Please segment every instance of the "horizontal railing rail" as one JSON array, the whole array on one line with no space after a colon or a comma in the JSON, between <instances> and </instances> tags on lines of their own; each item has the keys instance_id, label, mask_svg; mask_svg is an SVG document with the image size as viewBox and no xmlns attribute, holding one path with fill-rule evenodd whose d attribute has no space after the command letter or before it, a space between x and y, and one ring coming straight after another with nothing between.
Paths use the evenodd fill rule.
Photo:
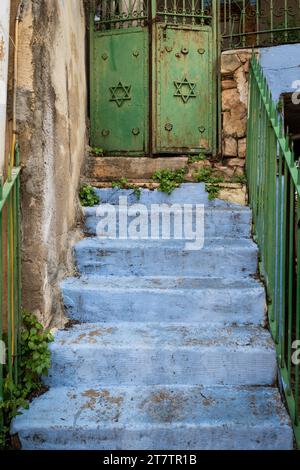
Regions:
<instances>
[{"instance_id":1,"label":"horizontal railing rail","mask_svg":"<svg viewBox=\"0 0 300 470\"><path fill-rule=\"evenodd\" d=\"M0 176L0 341L0 401L2 401L4 396L4 387L18 384L19 367L20 343L21 311L21 283L20 260L20 175L19 156L17 150L15 166L9 169L7 177L4 184ZM0 413L0 431L3 424L3 418Z\"/></svg>"},{"instance_id":2,"label":"horizontal railing rail","mask_svg":"<svg viewBox=\"0 0 300 470\"><path fill-rule=\"evenodd\" d=\"M300 446L299 399L300 328L300 178L299 161L295 161L293 149L288 137L285 133L283 121L273 100L261 67L255 55L251 61L250 73L249 108L247 139L247 155L246 164L249 192L249 200L253 213L254 235L259 247L260 257L260 273L265 283L267 293L269 322L277 353L280 386L284 394L293 425L298 446Z\"/></svg>"}]
</instances>

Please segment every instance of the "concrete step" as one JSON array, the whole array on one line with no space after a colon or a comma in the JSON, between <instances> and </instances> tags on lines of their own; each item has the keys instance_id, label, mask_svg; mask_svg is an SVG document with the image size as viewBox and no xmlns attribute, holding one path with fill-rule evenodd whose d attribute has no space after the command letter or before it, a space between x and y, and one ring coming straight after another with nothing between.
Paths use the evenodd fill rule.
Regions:
<instances>
[{"instance_id":1,"label":"concrete step","mask_svg":"<svg viewBox=\"0 0 300 470\"><path fill-rule=\"evenodd\" d=\"M102 204L98 207L90 207L84 208L85 216L85 233L89 235L95 235L103 237L107 236L107 226L103 227L105 221L107 221L107 215L114 213L116 218L116 226L118 236L120 232L120 224L126 222L127 232L130 225L134 221L143 213L143 222L146 227L145 229L149 237L153 231L153 226L158 227L159 238L162 238L163 228L168 228L171 238L174 238L174 233L189 233L184 225L189 224L187 228L191 225L192 230L195 232L197 228L204 225L204 237L250 238L251 232L251 211L247 208L217 207L205 207L203 213L193 205L185 205L185 208L180 204L158 206L157 204L147 207L136 204L129 206L115 206Z\"/></svg>"},{"instance_id":2,"label":"concrete step","mask_svg":"<svg viewBox=\"0 0 300 470\"><path fill-rule=\"evenodd\" d=\"M171 195L168 195L158 190L142 189L139 199L134 193L133 190L120 190L116 188L103 188L99 189L95 188L95 190L100 199L100 203L118 204L120 195L122 197L126 196L128 199L128 204L140 203L145 205L158 204L172 204L176 203L183 204L204 204L213 207L217 206L228 207L241 207L230 203L216 199L212 201L208 201L208 194L205 190L205 184L201 183L185 183L173 191Z\"/></svg>"},{"instance_id":3,"label":"concrete step","mask_svg":"<svg viewBox=\"0 0 300 470\"><path fill-rule=\"evenodd\" d=\"M241 208L243 206L218 199L216 199L209 201L207 192L206 192L204 183L184 183L179 187L174 190L171 195L162 192L156 189L153 190L149 189L141 189L140 197L139 198L134 194L133 190L120 190L116 188L95 188L95 190L100 199L101 203L118 204L120 196L126 196L128 199L128 204L140 203L145 205L158 204L172 204L176 203L183 204L205 204L206 207Z\"/></svg>"},{"instance_id":4,"label":"concrete step","mask_svg":"<svg viewBox=\"0 0 300 470\"><path fill-rule=\"evenodd\" d=\"M30 408L14 420L11 433L18 433L24 450L157 450L163 449L186 450L291 450L293 446L293 435L289 420L277 390L269 387L211 387L195 386L111 387L107 388L85 384L81 387L55 388L33 401Z\"/></svg>"},{"instance_id":5,"label":"concrete step","mask_svg":"<svg viewBox=\"0 0 300 470\"><path fill-rule=\"evenodd\" d=\"M265 317L265 291L260 282L251 278L239 279L160 277L100 277L87 276L79 278L68 278L61 285L64 301L68 316L72 319L84 322L146 321L151 322L159 321L178 322L184 320L188 322L207 322L225 324L263 324Z\"/></svg>"},{"instance_id":6,"label":"concrete step","mask_svg":"<svg viewBox=\"0 0 300 470\"><path fill-rule=\"evenodd\" d=\"M96 274L110 276L171 276L175 274L179 276L218 277L243 277L257 273L257 246L249 239L205 239L204 248L196 250L188 250L185 242L181 240L170 240L166 241L156 240L121 240L117 239L111 240L91 237L81 240L75 247L75 256L78 269L81 274Z\"/></svg>"},{"instance_id":7,"label":"concrete step","mask_svg":"<svg viewBox=\"0 0 300 470\"><path fill-rule=\"evenodd\" d=\"M96 382L102 385L156 385L160 384L249 385L273 385L276 375L276 360L274 348L269 332L260 327L248 326L223 327L200 323L196 324L180 323L144 323L121 322L117 323L101 323L77 325L66 331L59 331L51 348L52 356L52 364L47 382L51 386L78 384Z\"/></svg>"}]
</instances>

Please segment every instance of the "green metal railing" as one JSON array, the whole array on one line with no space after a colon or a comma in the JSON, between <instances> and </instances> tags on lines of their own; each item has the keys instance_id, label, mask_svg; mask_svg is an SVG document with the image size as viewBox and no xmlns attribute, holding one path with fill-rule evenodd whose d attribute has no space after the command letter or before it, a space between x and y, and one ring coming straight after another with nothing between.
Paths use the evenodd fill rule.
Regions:
<instances>
[{"instance_id":1,"label":"green metal railing","mask_svg":"<svg viewBox=\"0 0 300 470\"><path fill-rule=\"evenodd\" d=\"M300 446L299 399L300 327L300 178L299 161L295 161L292 146L285 134L282 120L274 103L260 65L254 56L251 61L250 74L250 94L247 141L247 158L246 163L250 205L253 211L254 234L260 250L260 272L265 282L268 302L268 312L270 327L277 351L280 385L284 394L294 428L298 446Z\"/></svg>"},{"instance_id":2,"label":"green metal railing","mask_svg":"<svg viewBox=\"0 0 300 470\"><path fill-rule=\"evenodd\" d=\"M4 343L6 360L4 365L0 360L0 402L3 398L4 386L5 379L8 378L10 383L18 384L19 358L19 349L20 345L19 336L21 321L21 284L20 261L20 176L19 153L17 148L15 159L15 166L8 170L8 176L4 184L0 176L0 336L2 352ZM2 419L0 415L0 428Z\"/></svg>"},{"instance_id":3,"label":"green metal railing","mask_svg":"<svg viewBox=\"0 0 300 470\"><path fill-rule=\"evenodd\" d=\"M300 42L300 0L223 0L221 6L220 15L220 20L222 39L222 46L223 50L239 48L270 46L274 45Z\"/></svg>"},{"instance_id":4,"label":"green metal railing","mask_svg":"<svg viewBox=\"0 0 300 470\"><path fill-rule=\"evenodd\" d=\"M220 0L217 9L214 0L96 0L90 1L90 11L95 12L94 23L96 30L121 29L147 25L150 17L155 21L168 24L193 25L211 24L216 20L219 24L220 38L223 50L259 47L300 42L300 0Z\"/></svg>"}]
</instances>

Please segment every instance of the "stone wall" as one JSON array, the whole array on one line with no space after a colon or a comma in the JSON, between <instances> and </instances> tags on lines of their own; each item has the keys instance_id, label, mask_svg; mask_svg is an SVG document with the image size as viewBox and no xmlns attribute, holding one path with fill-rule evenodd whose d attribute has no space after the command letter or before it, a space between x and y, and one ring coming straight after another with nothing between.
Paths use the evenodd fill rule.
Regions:
<instances>
[{"instance_id":1,"label":"stone wall","mask_svg":"<svg viewBox=\"0 0 300 470\"><path fill-rule=\"evenodd\" d=\"M20 26L20 39L18 85L18 107L17 112L19 136L23 168L22 177L22 258L23 303L24 307L38 314L44 324L59 324L63 318L63 310L58 285L61 279L72 270L70 251L72 240L77 239L76 223L80 216L80 209L77 195L82 163L85 152L86 138L86 114L87 104L85 54L85 15L82 1L66 0L25 0L23 20Z\"/></svg>"},{"instance_id":2,"label":"stone wall","mask_svg":"<svg viewBox=\"0 0 300 470\"><path fill-rule=\"evenodd\" d=\"M243 174L245 165L246 149L247 112L248 94L249 61L253 52L246 50L237 50L235 51L227 51L222 54L221 65L222 110L222 127L223 157L222 164L216 166L227 168L226 173L230 176Z\"/></svg>"}]
</instances>

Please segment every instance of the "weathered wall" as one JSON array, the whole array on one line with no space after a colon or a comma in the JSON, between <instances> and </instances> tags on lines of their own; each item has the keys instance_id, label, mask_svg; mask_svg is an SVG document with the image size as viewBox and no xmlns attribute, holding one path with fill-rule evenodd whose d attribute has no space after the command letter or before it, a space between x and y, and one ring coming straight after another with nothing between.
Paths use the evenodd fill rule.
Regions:
<instances>
[{"instance_id":1,"label":"weathered wall","mask_svg":"<svg viewBox=\"0 0 300 470\"><path fill-rule=\"evenodd\" d=\"M86 103L87 99L85 65L85 18L82 0L25 0L25 6L23 20L20 26L20 40L18 84L18 108L17 112L22 161L24 166L22 177L23 289L23 303L24 307L38 313L44 324L57 323L63 318L63 312L58 283L72 267L70 260L70 249L72 240L78 236L75 229L80 212L77 196L80 172L85 151L86 137Z\"/></svg>"},{"instance_id":2,"label":"weathered wall","mask_svg":"<svg viewBox=\"0 0 300 470\"><path fill-rule=\"evenodd\" d=\"M248 104L248 89L249 61L253 52L247 50L239 50L235 51L227 51L222 54L221 65L222 111L222 131L223 157L222 166L227 168L226 173L230 176L242 174L244 170L246 153L247 106Z\"/></svg>"},{"instance_id":3,"label":"weathered wall","mask_svg":"<svg viewBox=\"0 0 300 470\"><path fill-rule=\"evenodd\" d=\"M0 5L0 175L4 174L5 152L6 121L7 97L8 66L9 52L9 32L10 20L9 22L10 14L10 4L9 0L1 0Z\"/></svg>"},{"instance_id":4,"label":"weathered wall","mask_svg":"<svg viewBox=\"0 0 300 470\"><path fill-rule=\"evenodd\" d=\"M278 101L282 93L294 92L296 89L300 89L300 44L292 44L288 45L285 45L260 49L260 61L272 93L273 100Z\"/></svg>"}]
</instances>

